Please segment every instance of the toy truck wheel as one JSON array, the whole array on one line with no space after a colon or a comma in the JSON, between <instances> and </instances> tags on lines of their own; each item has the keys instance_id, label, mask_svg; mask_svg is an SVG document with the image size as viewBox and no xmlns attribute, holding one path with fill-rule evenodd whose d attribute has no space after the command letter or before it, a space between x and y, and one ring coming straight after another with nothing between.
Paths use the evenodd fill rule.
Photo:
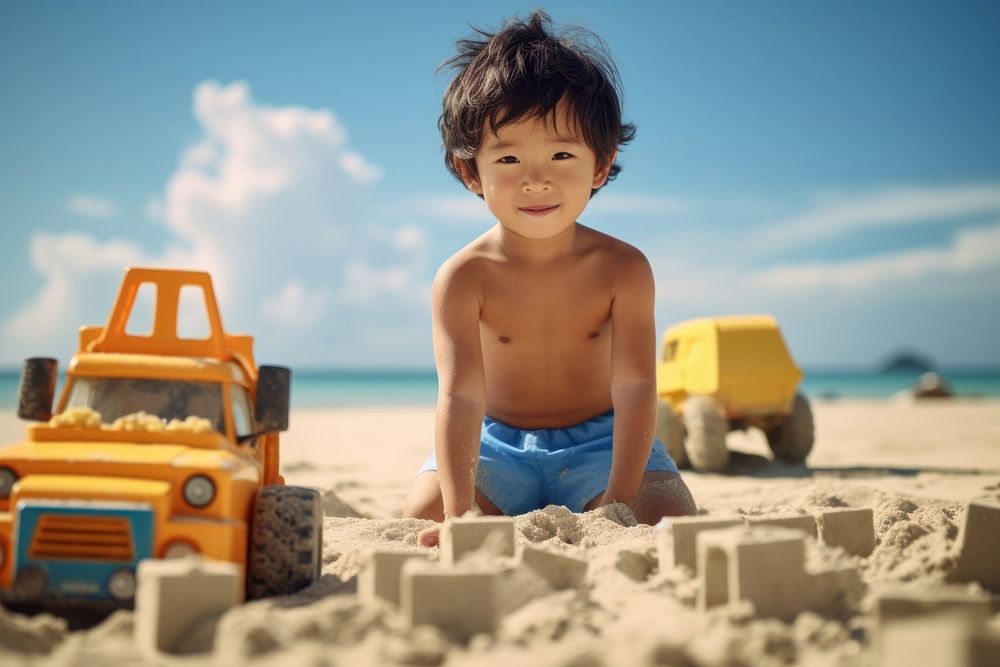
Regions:
<instances>
[{"instance_id":1,"label":"toy truck wheel","mask_svg":"<svg viewBox=\"0 0 1000 667\"><path fill-rule=\"evenodd\" d=\"M681 420L674 412L670 405L662 401L658 401L657 408L656 437L663 443L667 451L679 468L689 467L689 463L684 446L684 426Z\"/></svg>"},{"instance_id":2,"label":"toy truck wheel","mask_svg":"<svg viewBox=\"0 0 1000 667\"><path fill-rule=\"evenodd\" d=\"M314 583L320 576L322 549L322 511L319 492L301 487L274 485L263 487L258 494L251 529L250 550L247 569L247 597L252 599L291 594Z\"/></svg>"},{"instance_id":3,"label":"toy truck wheel","mask_svg":"<svg viewBox=\"0 0 1000 667\"><path fill-rule=\"evenodd\" d=\"M684 425L687 436L685 447L686 453L692 467L697 471L703 472L718 471L725 468L729 460L729 452L726 445L726 435L728 431L728 424L722 409L712 398L705 396L692 396L684 402Z\"/></svg>"},{"instance_id":4,"label":"toy truck wheel","mask_svg":"<svg viewBox=\"0 0 1000 667\"><path fill-rule=\"evenodd\" d=\"M807 399L801 394L796 394L792 412L786 420L779 426L771 430L767 434L768 443L776 458L783 461L796 463L804 461L812 449L814 442L814 422L811 408Z\"/></svg>"}]
</instances>

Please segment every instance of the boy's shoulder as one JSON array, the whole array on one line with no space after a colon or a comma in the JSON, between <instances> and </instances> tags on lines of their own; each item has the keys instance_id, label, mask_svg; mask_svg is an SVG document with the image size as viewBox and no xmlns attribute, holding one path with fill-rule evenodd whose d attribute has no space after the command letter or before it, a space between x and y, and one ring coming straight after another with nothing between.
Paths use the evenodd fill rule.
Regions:
<instances>
[{"instance_id":1,"label":"boy's shoulder","mask_svg":"<svg viewBox=\"0 0 1000 667\"><path fill-rule=\"evenodd\" d=\"M612 277L625 278L637 275L648 275L651 271L648 260L638 248L618 238L583 225L578 225L578 257L600 264L603 272ZM460 283L467 289L474 289L481 284L493 264L505 263L502 250L494 234L488 231L465 246L442 263L435 276L434 282L439 288L454 282Z\"/></svg>"},{"instance_id":2,"label":"boy's shoulder","mask_svg":"<svg viewBox=\"0 0 1000 667\"><path fill-rule=\"evenodd\" d=\"M623 269L627 268L642 269L649 267L649 263L643 252L634 246L618 238L583 225L578 225L584 253L593 255L610 269Z\"/></svg>"},{"instance_id":3,"label":"boy's shoulder","mask_svg":"<svg viewBox=\"0 0 1000 667\"><path fill-rule=\"evenodd\" d=\"M453 282L460 282L468 286L479 285L487 263L499 259L495 243L491 242L489 233L485 233L456 252L442 263L436 273L434 280L435 285L441 286Z\"/></svg>"}]
</instances>

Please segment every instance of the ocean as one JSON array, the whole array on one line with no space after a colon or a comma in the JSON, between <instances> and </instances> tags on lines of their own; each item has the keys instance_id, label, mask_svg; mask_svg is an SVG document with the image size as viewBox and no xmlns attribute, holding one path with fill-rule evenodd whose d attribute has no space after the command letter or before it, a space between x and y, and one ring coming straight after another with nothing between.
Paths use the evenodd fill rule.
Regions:
<instances>
[{"instance_id":1,"label":"ocean","mask_svg":"<svg viewBox=\"0 0 1000 667\"><path fill-rule=\"evenodd\" d=\"M433 406L436 400L437 386L434 371L338 370L293 369L291 404L293 408L307 408L365 406ZM919 378L919 373L884 373L862 369L805 369L805 377L799 389L812 399L859 398L889 398L915 384ZM972 397L1000 397L1000 368L963 368L938 371L957 395ZM16 410L19 379L19 370L0 370L0 409Z\"/></svg>"}]
</instances>

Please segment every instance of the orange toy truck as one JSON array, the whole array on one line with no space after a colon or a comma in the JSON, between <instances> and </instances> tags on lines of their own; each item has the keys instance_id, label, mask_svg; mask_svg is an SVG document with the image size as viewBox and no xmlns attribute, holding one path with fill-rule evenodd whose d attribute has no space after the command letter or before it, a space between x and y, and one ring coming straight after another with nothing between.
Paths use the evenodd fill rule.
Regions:
<instances>
[{"instance_id":1,"label":"orange toy truck","mask_svg":"<svg viewBox=\"0 0 1000 667\"><path fill-rule=\"evenodd\" d=\"M126 271L107 325L81 327L78 350L69 365L64 390L53 413L57 361L40 357L26 360L19 395L19 417L42 422L28 427L25 441L0 447L0 599L14 603L130 606L135 596L137 565L141 559L181 557L193 553L244 567L247 598L291 593L318 579L322 553L322 511L316 490L287 486L279 473L279 431L287 430L290 372L287 368L255 365L252 337L224 332L209 274L201 272L134 268ZM178 332L181 297L199 304L207 324L207 337L184 338ZM130 320L141 287L156 294L149 335L136 335Z\"/></svg>"}]
</instances>

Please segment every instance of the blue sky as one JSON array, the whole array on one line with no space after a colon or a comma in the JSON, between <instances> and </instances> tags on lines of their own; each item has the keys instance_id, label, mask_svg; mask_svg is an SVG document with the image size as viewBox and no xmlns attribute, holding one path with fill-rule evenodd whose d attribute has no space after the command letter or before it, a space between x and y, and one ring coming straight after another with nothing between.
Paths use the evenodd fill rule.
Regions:
<instances>
[{"instance_id":1,"label":"blue sky","mask_svg":"<svg viewBox=\"0 0 1000 667\"><path fill-rule=\"evenodd\" d=\"M215 2L0 3L0 282L0 365L16 364L23 356L49 354L68 359L78 325L105 321L122 268L133 263L208 268L216 278L227 328L256 334L261 359L304 366L431 367L428 289L437 265L491 224L485 207L444 171L436 121L448 75L434 70L473 25L495 29L508 15L527 15L535 3L467 2ZM583 24L605 38L623 75L626 117L638 124L638 137L622 156L623 174L594 200L580 220L643 248L657 275L657 328L694 316L743 312L775 313L798 361L806 365L871 364L900 347L923 350L944 364L1000 363L1000 135L995 117L1000 106L1000 6L995 3L607 2L544 2L557 24Z\"/></svg>"}]
</instances>

